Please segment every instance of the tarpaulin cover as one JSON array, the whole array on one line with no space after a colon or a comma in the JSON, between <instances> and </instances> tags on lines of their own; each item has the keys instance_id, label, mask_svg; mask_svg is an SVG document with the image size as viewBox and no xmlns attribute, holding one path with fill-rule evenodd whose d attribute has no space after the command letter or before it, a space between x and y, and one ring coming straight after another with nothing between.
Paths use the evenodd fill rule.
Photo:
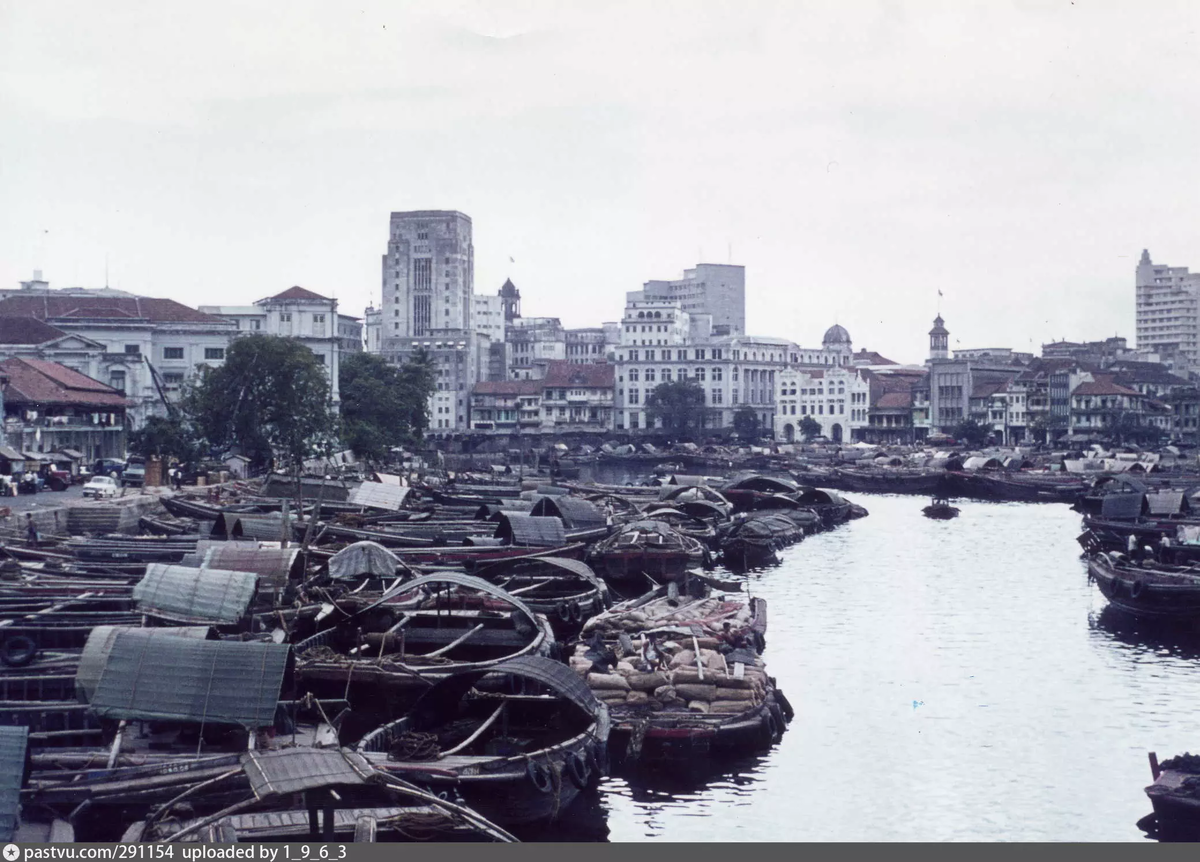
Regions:
<instances>
[{"instance_id":1,"label":"tarpaulin cover","mask_svg":"<svg viewBox=\"0 0 1200 862\"><path fill-rule=\"evenodd\" d=\"M370 541L360 541L348 546L331 557L328 564L329 574L332 579L346 579L366 575L393 576L401 563L398 557L380 544Z\"/></svg>"}]
</instances>

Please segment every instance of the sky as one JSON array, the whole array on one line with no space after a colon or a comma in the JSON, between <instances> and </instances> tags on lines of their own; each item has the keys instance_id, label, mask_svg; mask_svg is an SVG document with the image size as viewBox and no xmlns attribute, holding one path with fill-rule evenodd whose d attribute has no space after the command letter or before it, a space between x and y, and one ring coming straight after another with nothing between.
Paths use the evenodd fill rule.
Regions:
<instances>
[{"instance_id":1,"label":"sky","mask_svg":"<svg viewBox=\"0 0 1200 862\"><path fill-rule=\"evenodd\" d=\"M1044 342L1134 335L1134 269L1143 247L1160 263L1199 268L1200 4L1193 2L846 2L674 0L518 2L129 2L0 0L0 284L11 289L40 268L52 286L103 286L199 304L245 304L297 284L339 299L341 311L357 315L378 299L390 211L460 210L473 218L476 293L495 292L508 277L521 289L523 313L582 327L619 319L627 292L705 261L746 266L747 331L815 346L834 321L848 328L856 345L907 363L924 360L932 318L941 309L953 348L1004 346L1036 352Z\"/></svg>"}]
</instances>

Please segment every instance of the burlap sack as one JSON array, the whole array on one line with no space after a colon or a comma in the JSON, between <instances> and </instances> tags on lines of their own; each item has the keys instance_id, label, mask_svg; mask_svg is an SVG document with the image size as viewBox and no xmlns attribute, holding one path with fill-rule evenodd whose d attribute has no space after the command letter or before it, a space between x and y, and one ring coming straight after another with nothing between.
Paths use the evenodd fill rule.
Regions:
<instances>
[{"instance_id":1,"label":"burlap sack","mask_svg":"<svg viewBox=\"0 0 1200 862\"><path fill-rule=\"evenodd\" d=\"M615 690L624 692L628 692L630 688L629 684L624 677L618 674L604 674L590 673L587 677L587 682L590 688L594 690Z\"/></svg>"},{"instance_id":2,"label":"burlap sack","mask_svg":"<svg viewBox=\"0 0 1200 862\"><path fill-rule=\"evenodd\" d=\"M634 672L626 677L628 683L631 689L648 692L651 692L660 687L668 685L669 681L665 674L659 672L651 673L638 673Z\"/></svg>"},{"instance_id":3,"label":"burlap sack","mask_svg":"<svg viewBox=\"0 0 1200 862\"><path fill-rule=\"evenodd\" d=\"M683 649L674 655L668 664L672 669L690 666L695 666L696 660L695 653L689 649Z\"/></svg>"},{"instance_id":4,"label":"burlap sack","mask_svg":"<svg viewBox=\"0 0 1200 862\"><path fill-rule=\"evenodd\" d=\"M704 701L690 701L688 705L689 710L705 713L709 713L711 711L709 703Z\"/></svg>"},{"instance_id":5,"label":"burlap sack","mask_svg":"<svg viewBox=\"0 0 1200 862\"><path fill-rule=\"evenodd\" d=\"M718 686L715 692L714 700L719 701L743 701L750 704L755 699L752 691L748 689L741 689L725 688Z\"/></svg>"},{"instance_id":6,"label":"burlap sack","mask_svg":"<svg viewBox=\"0 0 1200 862\"><path fill-rule=\"evenodd\" d=\"M685 683L683 684L675 683L675 688L679 697L692 701L700 700L705 701L713 701L717 688L713 685Z\"/></svg>"},{"instance_id":7,"label":"burlap sack","mask_svg":"<svg viewBox=\"0 0 1200 862\"><path fill-rule=\"evenodd\" d=\"M632 663L626 660L622 660L617 662L616 671L625 675L636 673L636 670Z\"/></svg>"},{"instance_id":8,"label":"burlap sack","mask_svg":"<svg viewBox=\"0 0 1200 862\"><path fill-rule=\"evenodd\" d=\"M716 714L738 714L754 708L754 704L747 701L728 701L718 700L711 704L710 712Z\"/></svg>"},{"instance_id":9,"label":"burlap sack","mask_svg":"<svg viewBox=\"0 0 1200 862\"><path fill-rule=\"evenodd\" d=\"M630 704L645 703L649 701L649 694L643 691L638 691L634 690L629 692L626 696L625 701Z\"/></svg>"}]
</instances>

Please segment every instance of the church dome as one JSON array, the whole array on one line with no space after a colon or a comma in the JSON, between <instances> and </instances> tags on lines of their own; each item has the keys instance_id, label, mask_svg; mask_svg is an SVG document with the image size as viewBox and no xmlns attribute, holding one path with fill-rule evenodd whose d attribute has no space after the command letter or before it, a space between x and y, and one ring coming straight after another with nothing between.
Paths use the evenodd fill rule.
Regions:
<instances>
[{"instance_id":1,"label":"church dome","mask_svg":"<svg viewBox=\"0 0 1200 862\"><path fill-rule=\"evenodd\" d=\"M842 326L835 324L826 331L823 340L823 345L847 344L851 344L851 338L847 330Z\"/></svg>"}]
</instances>

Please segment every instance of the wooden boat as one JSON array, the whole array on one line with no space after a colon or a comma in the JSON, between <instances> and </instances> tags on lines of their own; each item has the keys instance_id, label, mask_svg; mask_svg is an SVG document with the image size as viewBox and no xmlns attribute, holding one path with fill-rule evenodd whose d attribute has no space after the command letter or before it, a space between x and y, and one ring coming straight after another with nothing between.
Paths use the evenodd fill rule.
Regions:
<instances>
[{"instance_id":1,"label":"wooden boat","mask_svg":"<svg viewBox=\"0 0 1200 862\"><path fill-rule=\"evenodd\" d=\"M643 517L650 520L659 521L668 525L673 529L682 534L696 539L711 548L715 548L717 544L718 534L712 523L694 517L671 503L656 503L647 507Z\"/></svg>"},{"instance_id":2,"label":"wooden boat","mask_svg":"<svg viewBox=\"0 0 1200 862\"><path fill-rule=\"evenodd\" d=\"M466 804L500 825L516 825L555 819L583 790L595 786L606 771L610 721L607 707L596 698L584 681L567 666L547 658L525 657L497 664L490 670L458 672L438 682L426 692L407 715L365 736L355 747L377 770L440 790L457 790Z\"/></svg>"},{"instance_id":3,"label":"wooden boat","mask_svg":"<svg viewBox=\"0 0 1200 862\"><path fill-rule=\"evenodd\" d=\"M710 554L701 542L674 530L668 525L658 521L643 519L624 524L610 537L598 542L589 549L586 560L612 586L619 588L633 588L640 594L647 585L680 579L688 568L711 562Z\"/></svg>"},{"instance_id":4,"label":"wooden boat","mask_svg":"<svg viewBox=\"0 0 1200 862\"><path fill-rule=\"evenodd\" d=\"M932 501L930 505L925 506L922 511L924 516L932 519L947 520L955 518L960 514L960 510L950 504L949 500L945 498L935 497Z\"/></svg>"},{"instance_id":5,"label":"wooden boat","mask_svg":"<svg viewBox=\"0 0 1200 862\"><path fill-rule=\"evenodd\" d=\"M1101 592L1111 604L1135 616L1152 619L1200 619L1200 567L1165 565L1158 563L1134 564L1123 555L1111 552L1099 552L1088 559L1088 573L1096 582Z\"/></svg>"},{"instance_id":6,"label":"wooden boat","mask_svg":"<svg viewBox=\"0 0 1200 862\"><path fill-rule=\"evenodd\" d=\"M1149 755L1153 783L1144 789L1153 806L1153 814L1138 823L1139 827L1161 840L1174 841L1200 841L1200 756L1187 753L1159 762L1153 751Z\"/></svg>"},{"instance_id":7,"label":"wooden boat","mask_svg":"<svg viewBox=\"0 0 1200 862\"><path fill-rule=\"evenodd\" d=\"M725 565L744 567L772 559L783 548L802 540L804 536L820 530L822 526L819 516L807 509L781 510L753 512L738 516L734 521L722 528L719 545Z\"/></svg>"},{"instance_id":8,"label":"wooden boat","mask_svg":"<svg viewBox=\"0 0 1200 862\"><path fill-rule=\"evenodd\" d=\"M671 584L617 605L587 623L569 664L610 708L613 726L610 748L614 764L653 763L679 766L718 751L743 754L761 750L777 742L792 717L790 705L766 672L760 655L765 644L766 602L757 598L746 601L715 594L701 579L690 579L682 586Z\"/></svg>"},{"instance_id":9,"label":"wooden boat","mask_svg":"<svg viewBox=\"0 0 1200 862\"><path fill-rule=\"evenodd\" d=\"M610 606L611 599L607 585L597 577L591 568L581 561L562 558L541 556L516 558L474 567L471 573L498 586L510 595L519 596L533 611L546 617L560 641L577 634L585 621Z\"/></svg>"},{"instance_id":10,"label":"wooden boat","mask_svg":"<svg viewBox=\"0 0 1200 862\"><path fill-rule=\"evenodd\" d=\"M352 841L359 842L435 840L444 841L470 840L517 841L512 835L466 806L445 799L400 778L374 768L364 755L341 748L299 748L264 751L249 751L215 777L190 781L167 805L130 824L120 839L124 843Z\"/></svg>"},{"instance_id":11,"label":"wooden boat","mask_svg":"<svg viewBox=\"0 0 1200 862\"><path fill-rule=\"evenodd\" d=\"M435 682L459 671L487 670L504 661L527 655L549 655L557 649L551 624L518 598L480 578L456 572L439 572L395 586L371 602L360 599L355 611L345 599L339 599L343 616L338 624L304 638L295 646L297 685L318 697L346 697L357 710L384 711L379 720L389 720Z\"/></svg>"}]
</instances>

